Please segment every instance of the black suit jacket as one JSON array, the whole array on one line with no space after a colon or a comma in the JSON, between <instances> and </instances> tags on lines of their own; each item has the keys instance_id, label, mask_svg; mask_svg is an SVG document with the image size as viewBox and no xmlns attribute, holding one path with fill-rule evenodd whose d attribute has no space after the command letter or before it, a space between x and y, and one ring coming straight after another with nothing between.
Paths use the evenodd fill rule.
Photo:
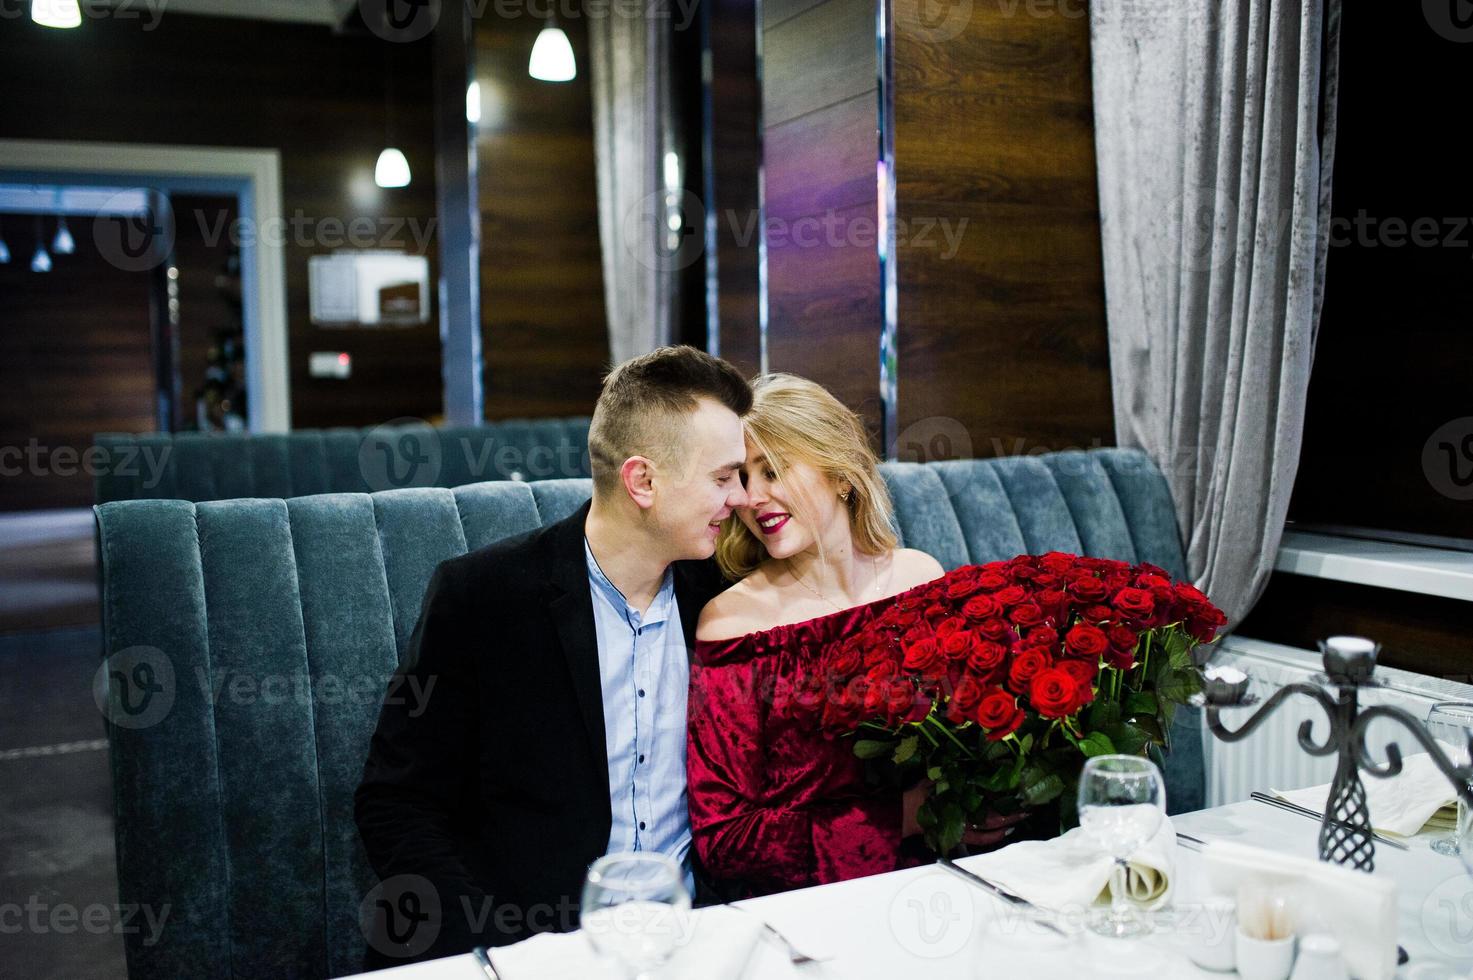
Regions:
<instances>
[{"instance_id":1,"label":"black suit jacket","mask_svg":"<svg viewBox=\"0 0 1473 980\"><path fill-rule=\"evenodd\" d=\"M583 545L587 504L568 519L441 563L428 588L418 623L384 702L354 803L357 826L382 890L367 907L377 911L366 962L369 969L516 941L536 932L574 928L585 869L605 851L612 824L595 621ZM673 566L676 595L688 651L700 610L723 586L714 562L679 562Z\"/></svg>"}]
</instances>

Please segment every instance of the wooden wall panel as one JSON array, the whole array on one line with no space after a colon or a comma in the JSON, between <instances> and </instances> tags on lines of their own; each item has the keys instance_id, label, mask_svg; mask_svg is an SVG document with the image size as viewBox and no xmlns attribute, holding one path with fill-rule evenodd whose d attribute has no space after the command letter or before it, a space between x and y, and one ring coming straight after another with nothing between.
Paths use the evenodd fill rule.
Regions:
<instances>
[{"instance_id":1,"label":"wooden wall panel","mask_svg":"<svg viewBox=\"0 0 1473 980\"><path fill-rule=\"evenodd\" d=\"M425 248L436 274L435 197L429 41L392 45L364 32L337 34L325 27L166 13L149 32L136 20L92 18L78 31L57 31L35 26L26 18L0 18L0 134L15 138L279 148L285 218L302 220L287 231L286 268L293 426L368 425L398 416L435 417L441 408L438 330L434 322L408 329L326 331L309 324L307 258L334 250L333 230L360 216L376 219L375 244L419 249L406 225L394 236L394 223L412 220L429 235ZM385 140L385 71L393 72L395 140L410 161L414 182L402 190L379 190L373 183L373 167ZM306 365L312 350L345 350L353 356L354 376L346 381L309 379Z\"/></svg>"},{"instance_id":2,"label":"wooden wall panel","mask_svg":"<svg viewBox=\"0 0 1473 980\"><path fill-rule=\"evenodd\" d=\"M761 231L757 223L761 203L758 174L762 163L761 92L756 61L759 8L755 0L708 0L710 61L710 96L711 199L704 204L716 214L717 311L719 328L719 353L749 377L760 370L759 247ZM762 7L770 12L772 3Z\"/></svg>"},{"instance_id":3,"label":"wooden wall panel","mask_svg":"<svg viewBox=\"0 0 1473 980\"><path fill-rule=\"evenodd\" d=\"M1087 18L1035 13L1000 0L978 0L956 36L938 41L898 27L893 35L898 307L898 430L946 427L952 419L969 435L970 446L956 447L960 455L986 456L1113 443L1096 180ZM918 0L896 0L896 24L916 23Z\"/></svg>"},{"instance_id":4,"label":"wooden wall panel","mask_svg":"<svg viewBox=\"0 0 1473 980\"><path fill-rule=\"evenodd\" d=\"M483 99L483 115L477 138L481 220L481 292L486 418L591 414L609 358L599 235L586 20L580 16L560 20L573 46L579 74L571 83L547 83L530 78L527 68L531 49L543 20L526 15L518 17L484 17L475 22L475 61Z\"/></svg>"},{"instance_id":5,"label":"wooden wall panel","mask_svg":"<svg viewBox=\"0 0 1473 980\"><path fill-rule=\"evenodd\" d=\"M861 414L880 448L879 341L881 322L877 228L878 118L874 0L798 0L764 7L763 42L764 159L769 313L768 340L770 370L793 372L816 380Z\"/></svg>"},{"instance_id":6,"label":"wooden wall panel","mask_svg":"<svg viewBox=\"0 0 1473 980\"><path fill-rule=\"evenodd\" d=\"M81 457L96 431L150 431L155 428L153 363L151 355L149 273L120 271L91 248L93 221L80 217L68 221L79 248L72 256L54 256L54 271L41 275L28 268L34 248L32 215L0 215L0 227L12 252L12 262L0 266L0 446L0 511L89 506L93 501L92 476L81 468ZM46 234L55 234L54 222L45 220Z\"/></svg>"}]
</instances>

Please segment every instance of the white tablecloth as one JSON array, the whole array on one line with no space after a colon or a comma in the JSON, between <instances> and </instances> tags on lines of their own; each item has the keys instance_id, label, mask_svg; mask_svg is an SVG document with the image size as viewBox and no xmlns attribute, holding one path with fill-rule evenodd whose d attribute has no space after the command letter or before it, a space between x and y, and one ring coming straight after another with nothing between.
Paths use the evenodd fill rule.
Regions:
<instances>
[{"instance_id":1,"label":"white tablecloth","mask_svg":"<svg viewBox=\"0 0 1473 980\"><path fill-rule=\"evenodd\" d=\"M913 869L738 902L785 934L796 946L815 955L832 953L833 959L795 969L775 946L762 944L746 970L746 980L793 980L797 978L860 980L920 976L933 980L1046 980L1100 976L1213 980L1236 975L1201 971L1186 958L1175 934L1163 930L1140 942L1113 942L1085 934L1065 942L1009 915L1009 908L980 890L936 868ZM1412 958L1397 974L1406 980L1465 980L1473 974L1473 882L1457 859L1432 853L1425 838L1415 838L1408 853L1382 845L1376 849L1376 874L1394 878L1399 889L1400 941ZM1317 822L1252 801L1173 817L1179 831L1204 840L1225 839L1312 858L1316 855ZM486 980L471 956L464 955L364 975L379 980ZM1201 858L1195 851L1179 848L1175 905L1189 906L1202 892Z\"/></svg>"}]
</instances>

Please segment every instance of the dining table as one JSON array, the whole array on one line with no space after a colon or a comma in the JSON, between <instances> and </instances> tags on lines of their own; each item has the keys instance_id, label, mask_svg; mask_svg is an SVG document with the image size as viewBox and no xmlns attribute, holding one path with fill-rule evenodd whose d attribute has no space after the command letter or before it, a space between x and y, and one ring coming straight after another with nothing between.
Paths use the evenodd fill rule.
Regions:
<instances>
[{"instance_id":1,"label":"dining table","mask_svg":"<svg viewBox=\"0 0 1473 980\"><path fill-rule=\"evenodd\" d=\"M1232 978L1236 973L1211 972L1195 965L1187 954L1192 943L1209 941L1210 917L1194 914L1210 891L1202 854L1194 843L1177 846L1174 891L1169 907L1152 913L1156 930L1142 939L1109 939L1075 927L1056 933L978 886L934 864L758 897L733 903L773 928L784 941L816 960L796 966L787 948L769 934L757 942L739 975L744 980L925 978L929 980L989 980L1148 976L1157 980ZM1377 846L1374 875L1392 879L1397 887L1397 940L1408 956L1396 973L1398 980L1469 980L1473 975L1473 880L1458 858L1441 855L1429 846L1434 833L1408 838L1406 850ZM1316 857L1319 823L1299 814L1251 800L1171 817L1176 832L1204 842L1226 840L1302 858ZM360 975L378 980L488 980L489 972L469 953ZM542 970L534 957L519 956L516 970L497 970L500 980L562 980L561 968L550 960ZM672 970L652 974L661 980L695 980L689 970ZM493 948L491 961L507 956ZM610 966L606 977L620 977Z\"/></svg>"}]
</instances>

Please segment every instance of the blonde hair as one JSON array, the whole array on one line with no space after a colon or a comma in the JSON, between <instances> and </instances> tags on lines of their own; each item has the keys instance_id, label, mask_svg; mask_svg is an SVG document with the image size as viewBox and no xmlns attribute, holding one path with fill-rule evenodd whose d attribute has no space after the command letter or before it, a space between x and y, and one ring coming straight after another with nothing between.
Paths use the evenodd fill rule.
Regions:
<instances>
[{"instance_id":1,"label":"blonde hair","mask_svg":"<svg viewBox=\"0 0 1473 980\"><path fill-rule=\"evenodd\" d=\"M814 466L829 480L848 483L852 487L847 502L852 538L857 551L878 556L899 546L891 523L893 508L890 495L878 471L878 461L870 446L862 420L819 384L792 374L773 373L753 379L753 407L744 420L747 435L781 482L785 465L796 460ZM735 581L751 573L768 557L765 547L734 514L723 522L717 543L716 558L724 576Z\"/></svg>"}]
</instances>

